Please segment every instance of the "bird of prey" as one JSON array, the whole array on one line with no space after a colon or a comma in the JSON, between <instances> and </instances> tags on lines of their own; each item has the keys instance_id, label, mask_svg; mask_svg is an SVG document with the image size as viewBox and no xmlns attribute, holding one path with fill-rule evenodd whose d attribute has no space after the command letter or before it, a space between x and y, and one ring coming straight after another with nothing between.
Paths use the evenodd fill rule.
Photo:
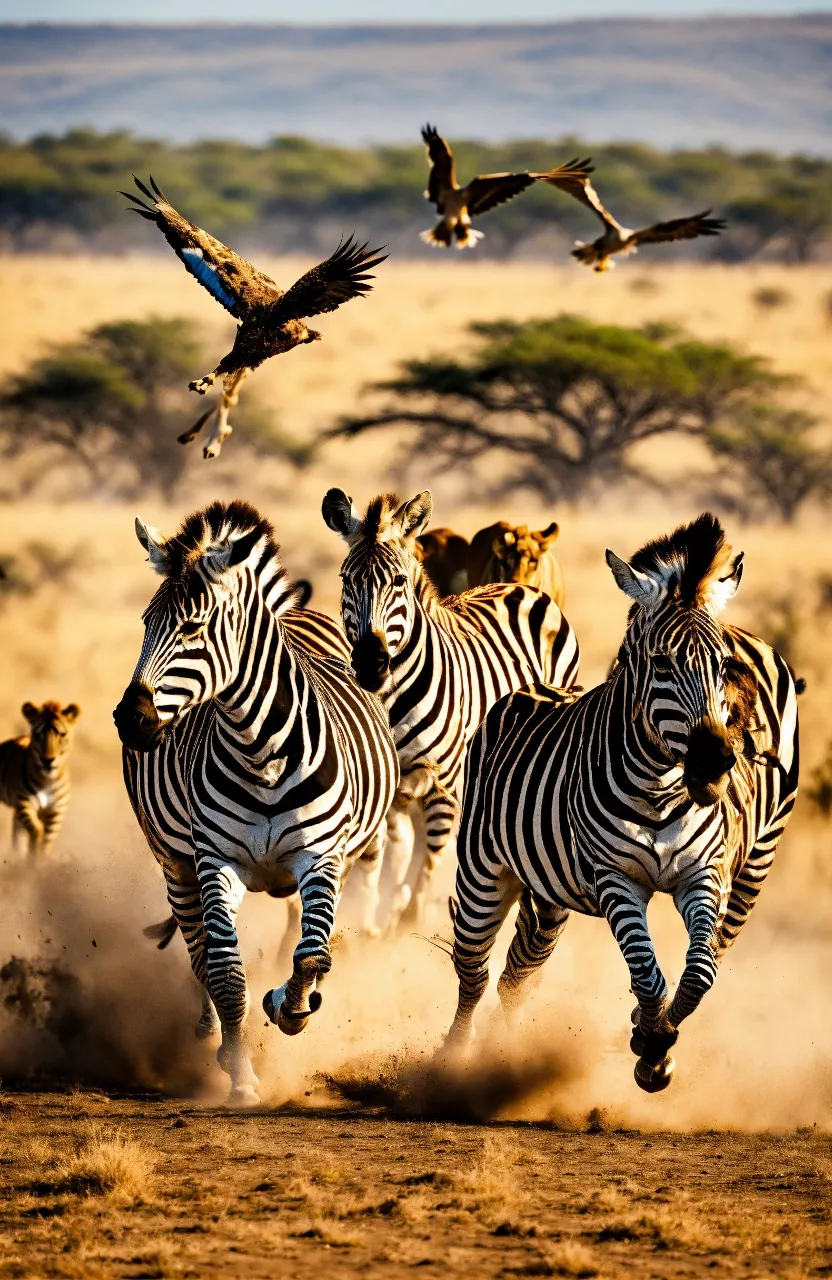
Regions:
<instances>
[{"instance_id":1,"label":"bird of prey","mask_svg":"<svg viewBox=\"0 0 832 1280\"><path fill-rule=\"evenodd\" d=\"M428 186L424 194L442 216L438 224L430 230L421 233L420 239L434 247L449 247L454 239L458 249L472 248L483 234L471 227L471 218L476 217L509 200L530 186L536 178L528 173L497 173L477 176L464 187L458 185L455 174L453 154L446 140L439 135L434 126L426 125L422 130L422 137L427 147L430 166ZM579 162L573 161L562 169L566 174ZM563 171L556 169L546 176L553 177ZM579 165L577 172L583 172L583 167Z\"/></svg>"},{"instance_id":2,"label":"bird of prey","mask_svg":"<svg viewBox=\"0 0 832 1280\"><path fill-rule=\"evenodd\" d=\"M372 289L370 270L384 261L387 255L354 242L353 235L341 243L332 256L303 275L285 292L266 275L205 231L185 219L174 209L151 176L150 189L134 175L135 184L151 205L128 192L121 192L138 207L131 210L155 222L187 270L239 323L233 347L211 373L189 384L190 389L204 395L219 377L224 383L219 403L204 413L190 430L178 438L182 444L190 443L208 422L213 419L203 457L216 457L232 429L228 421L228 412L237 402L240 385L247 375L270 357L286 352L298 345L321 340L322 334L306 325L307 318L332 311L351 299L365 295Z\"/></svg>"},{"instance_id":3,"label":"bird of prey","mask_svg":"<svg viewBox=\"0 0 832 1280\"><path fill-rule=\"evenodd\" d=\"M639 245L649 243L661 243L718 235L726 225L724 220L710 217L711 209L695 215L663 222L636 231L625 228L606 210L593 186L589 176L591 169L585 167L585 171L572 174L557 170L532 176L566 192L597 214L604 227L603 233L591 244L577 241L571 255L585 265L593 267L596 272L603 272L615 265L610 259L615 254L630 255L636 253Z\"/></svg>"}]
</instances>

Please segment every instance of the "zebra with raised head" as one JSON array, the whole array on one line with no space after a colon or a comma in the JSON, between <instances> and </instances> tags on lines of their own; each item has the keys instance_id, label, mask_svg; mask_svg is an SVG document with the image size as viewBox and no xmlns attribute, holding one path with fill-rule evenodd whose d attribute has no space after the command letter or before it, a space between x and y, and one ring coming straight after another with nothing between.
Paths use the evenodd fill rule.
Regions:
<instances>
[{"instance_id":1,"label":"zebra with raised head","mask_svg":"<svg viewBox=\"0 0 832 1280\"><path fill-rule=\"evenodd\" d=\"M520 585L493 585L440 601L414 550L414 542L430 520L433 500L427 490L402 504L392 493L375 497L362 518L344 491L332 488L323 499L323 515L328 526L342 536L349 548L341 570L343 623L352 648L352 664L361 686L379 694L389 714L402 774L396 805L391 812L386 858L393 862L396 897L393 904L393 920L404 911L416 918L432 875L453 833L460 812L463 770L468 742L490 706L504 694L539 680L568 688L576 678L579 660L578 644L571 628L549 596ZM408 800L419 800L425 819L427 850L413 887L405 882L412 841L400 838Z\"/></svg>"},{"instance_id":2,"label":"zebra with raised head","mask_svg":"<svg viewBox=\"0 0 832 1280\"><path fill-rule=\"evenodd\" d=\"M708 514L645 546L628 563L608 550L607 559L618 587L632 600L626 636L607 682L575 699L542 687L510 696L493 707L471 744L460 834L453 950L460 1000L447 1042L464 1045L472 1031L474 1010L488 983L488 957L505 915L519 898L519 917L498 988L503 1007L510 1010L553 949L571 911L606 917L623 954L638 1002L632 1036L636 1082L650 1093L667 1087L675 1064L669 1054L682 1020L692 1013L713 983L721 955L737 936L758 896L796 797L798 774L797 707L793 677L787 664L765 641L719 621L720 611L740 586L743 554L733 555L718 520ZM685 968L671 1000L645 919L654 892L671 893L690 936Z\"/></svg>"},{"instance_id":3,"label":"zebra with raised head","mask_svg":"<svg viewBox=\"0 0 832 1280\"><path fill-rule=\"evenodd\" d=\"M134 676L113 716L126 752L125 772L134 808L165 875L169 903L187 944L195 976L206 987L221 1019L222 1040L217 1059L231 1078L231 1100L242 1105L259 1100L243 1029L250 1001L235 928L236 913L246 889L282 895L300 891L303 925L289 980L266 994L262 1006L286 1034L298 1033L321 1004L319 985L331 966L330 941L344 876L357 860L376 878L387 814L398 784L398 762L383 707L359 687L345 662L312 654L285 617L295 600L268 523L245 502L215 503L189 517L171 540L137 521L137 535L163 581L145 613L145 638ZM181 811L187 811L191 841L170 841L164 826L175 829Z\"/></svg>"},{"instance_id":4,"label":"zebra with raised head","mask_svg":"<svg viewBox=\"0 0 832 1280\"><path fill-rule=\"evenodd\" d=\"M24 844L30 854L48 854L54 844L70 799L69 749L74 726L81 713L77 704L71 703L63 707L56 700L37 705L27 701L22 706L22 713L30 727L30 734L0 743L0 801L13 809L12 837L14 847L19 850Z\"/></svg>"}]
</instances>

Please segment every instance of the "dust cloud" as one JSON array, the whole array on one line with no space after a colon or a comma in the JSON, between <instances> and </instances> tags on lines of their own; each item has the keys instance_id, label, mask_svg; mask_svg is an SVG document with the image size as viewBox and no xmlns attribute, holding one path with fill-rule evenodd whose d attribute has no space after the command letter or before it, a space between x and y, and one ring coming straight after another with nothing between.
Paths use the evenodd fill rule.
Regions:
<instances>
[{"instance_id":1,"label":"dust cloud","mask_svg":"<svg viewBox=\"0 0 832 1280\"><path fill-rule=\"evenodd\" d=\"M478 1123L519 1120L573 1127L668 1129L832 1127L832 927L810 887L821 831L799 821L790 832L755 915L726 959L712 993L684 1027L675 1051L677 1071L669 1091L649 1097L636 1088L628 1045L631 1000L625 966L604 922L574 917L515 1025L507 1027L491 987L481 1005L475 1044L467 1061L450 1063L435 1054L453 1014L456 986L451 960L421 935L361 942L351 931L347 899L321 1009L298 1038L284 1038L259 1010L263 992L286 977L285 904L250 894L240 912L240 937L252 996L249 1033L265 1106L370 1108L383 1114ZM160 953L141 930L166 912L161 876L125 811L93 789L78 802L62 852L44 865L7 856L0 873L7 929L0 964L0 1074L4 1080L77 1082L120 1090L157 1090L214 1104L223 1102L228 1082L215 1063L215 1045L193 1037L200 1002L180 937ZM669 982L676 981L684 960L685 934L669 899L651 906L652 927ZM445 865L430 930L449 939L451 926L443 906L454 869ZM495 977L512 933L509 920L492 958Z\"/></svg>"}]
</instances>

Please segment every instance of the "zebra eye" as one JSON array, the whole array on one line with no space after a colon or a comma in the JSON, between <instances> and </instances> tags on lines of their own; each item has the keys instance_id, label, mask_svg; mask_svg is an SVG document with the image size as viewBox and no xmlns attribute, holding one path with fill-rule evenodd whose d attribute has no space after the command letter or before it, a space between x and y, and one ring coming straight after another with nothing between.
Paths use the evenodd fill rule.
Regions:
<instances>
[{"instance_id":1,"label":"zebra eye","mask_svg":"<svg viewBox=\"0 0 832 1280\"><path fill-rule=\"evenodd\" d=\"M407 581L406 575L398 574L393 578L392 583L393 586L398 587L404 586Z\"/></svg>"},{"instance_id":2,"label":"zebra eye","mask_svg":"<svg viewBox=\"0 0 832 1280\"><path fill-rule=\"evenodd\" d=\"M203 621L192 620L183 622L180 627L180 632L182 639L186 641L197 639L203 632L205 625Z\"/></svg>"},{"instance_id":3,"label":"zebra eye","mask_svg":"<svg viewBox=\"0 0 832 1280\"><path fill-rule=\"evenodd\" d=\"M652 655L652 662L655 670L660 673L667 674L671 673L673 669L673 664L672 659L667 655L659 653Z\"/></svg>"}]
</instances>

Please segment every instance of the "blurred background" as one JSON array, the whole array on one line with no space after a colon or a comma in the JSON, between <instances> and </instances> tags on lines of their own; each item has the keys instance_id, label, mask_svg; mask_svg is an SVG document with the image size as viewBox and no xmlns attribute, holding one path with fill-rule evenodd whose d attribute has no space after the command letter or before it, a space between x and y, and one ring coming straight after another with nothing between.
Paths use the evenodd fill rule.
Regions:
<instances>
[{"instance_id":1,"label":"blurred background","mask_svg":"<svg viewBox=\"0 0 832 1280\"><path fill-rule=\"evenodd\" d=\"M95 0L0 0L0 598L2 736L23 731L22 700L80 701L72 806L54 858L72 889L72 938L98 937L99 949L77 954L82 981L117 1000L109 948L121 951L135 1000L152 1009L173 970L185 979L183 956L149 954L138 927L165 911L161 881L126 805L111 711L131 676L154 583L132 530L135 513L171 533L192 508L215 497L245 496L273 519L290 574L313 581L313 606L338 614L340 544L321 522L320 499L330 485L345 487L361 505L381 489L433 490L436 522L469 536L498 517L540 528L557 519L568 615L582 642L585 684L602 679L620 643L627 609L602 559L606 545L623 555L710 506L746 554L746 578L728 617L774 642L809 684L802 702L804 795L759 908L702 1023L701 1058L729 1055L738 1073L720 1099L721 1115L756 1114L800 1123L820 1118L832 1042L819 1031L806 1064L749 1062L736 1046L776 1025L778 1042L832 1024L828 984L805 976L830 972L829 862L832 581L828 506L832 489L832 12L829 5L752 2L554 4L532 0L410 4L319 2L298 26L295 5L242 0L233 7L196 0L113 4ZM223 455L210 463L175 439L201 408L186 383L213 368L232 340L234 324L187 275L153 226L128 215L121 195L134 174L154 176L180 211L255 261L285 287L351 232L390 247L371 296L320 320L324 341L268 363L246 384ZM428 120L453 144L461 181L479 172L549 168L575 155L592 155L600 195L628 227L711 208L729 224L720 238L644 248L601 277L570 259L572 241L598 234L592 213L542 184L482 219L485 237L472 254L435 253L417 238L436 218L422 195L428 171L419 128ZM606 991L626 1026L625 975L604 926L586 922L598 962L575 977L571 1025L596 1020ZM14 945L35 964L58 933L44 915L54 893L17 895L21 865L6 852L3 875L21 935ZM506 402L488 418L493 443L483 450L436 420L464 412L499 365ZM661 1114L712 1119L713 1093L694 1071ZM164 1077L169 1022L158 1020L158 1053L122 1055L148 1084ZM679 925L661 916L669 979L678 975L684 949ZM452 1007L450 975L444 1005L425 1009L419 1034L438 1034ZM536 392L539 412L512 402L508 390L520 383ZM282 906L250 908L269 939ZM77 1070L77 1054L51 1043L49 1060Z\"/></svg>"}]
</instances>

